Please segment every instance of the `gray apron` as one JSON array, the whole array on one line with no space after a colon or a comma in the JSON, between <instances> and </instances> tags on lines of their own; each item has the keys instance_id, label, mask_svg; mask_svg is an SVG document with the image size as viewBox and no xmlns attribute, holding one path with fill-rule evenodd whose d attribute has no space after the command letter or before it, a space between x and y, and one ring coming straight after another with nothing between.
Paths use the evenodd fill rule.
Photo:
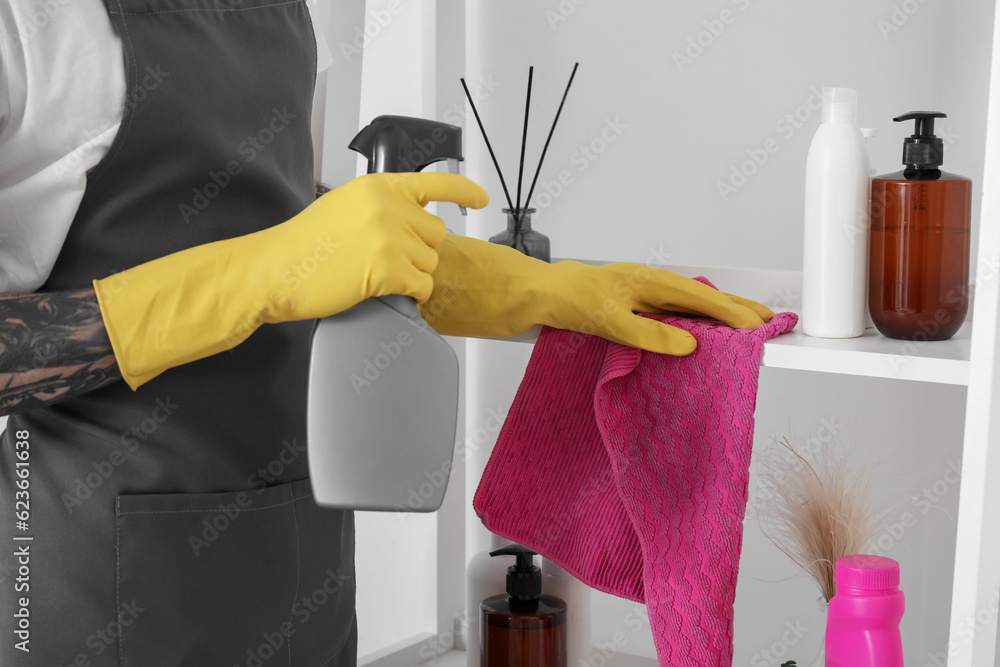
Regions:
<instances>
[{"instance_id":1,"label":"gray apron","mask_svg":"<svg viewBox=\"0 0 1000 667\"><path fill-rule=\"evenodd\" d=\"M45 409L11 416L0 445L0 665L153 667L158 666L234 667L356 665L354 514L319 508L312 500L305 449L306 389L310 322L265 326L233 350L168 371L133 392L123 381ZM310 118L316 59L313 29L303 0L107 0L110 18L123 43L128 91L121 128L103 161L90 173L85 195L45 291L87 287L92 280L185 248L268 228L294 216L314 199ZM29 494L16 495L23 478Z\"/></svg>"}]
</instances>

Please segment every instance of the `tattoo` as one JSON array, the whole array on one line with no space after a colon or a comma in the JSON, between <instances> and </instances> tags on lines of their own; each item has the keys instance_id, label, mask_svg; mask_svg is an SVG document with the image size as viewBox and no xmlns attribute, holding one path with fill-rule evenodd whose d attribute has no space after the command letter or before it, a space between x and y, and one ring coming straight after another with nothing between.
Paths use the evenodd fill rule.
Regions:
<instances>
[{"instance_id":1,"label":"tattoo","mask_svg":"<svg viewBox=\"0 0 1000 667\"><path fill-rule=\"evenodd\" d=\"M41 408L66 398L88 392L121 378L93 289L88 289L38 294L0 295L0 415Z\"/></svg>"}]
</instances>

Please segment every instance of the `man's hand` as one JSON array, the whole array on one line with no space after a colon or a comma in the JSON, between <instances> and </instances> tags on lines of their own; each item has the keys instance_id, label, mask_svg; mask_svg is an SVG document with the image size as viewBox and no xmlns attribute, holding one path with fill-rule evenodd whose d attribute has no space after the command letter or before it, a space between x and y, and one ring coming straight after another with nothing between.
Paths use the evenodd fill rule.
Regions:
<instances>
[{"instance_id":1,"label":"man's hand","mask_svg":"<svg viewBox=\"0 0 1000 667\"><path fill-rule=\"evenodd\" d=\"M479 209L489 202L485 190L464 177L445 173L368 174L322 195L292 219L255 233L186 249L94 282L100 309L123 377L133 389L169 368L230 349L249 337L260 325L325 317L342 311L369 297L400 293L424 301L432 292L431 273L439 263L436 250L447 233L443 222L422 208L430 201L448 201Z\"/></svg>"},{"instance_id":2,"label":"man's hand","mask_svg":"<svg viewBox=\"0 0 1000 667\"><path fill-rule=\"evenodd\" d=\"M697 281L660 269L632 263L618 263L596 266L565 260L552 265L526 256L511 248L450 234L438 249L439 265L432 275L435 287L430 299L419 307L422 315L440 334L460 336L500 337L517 335L537 324L590 333L621 344L667 354L684 355L694 352L696 341L688 332L635 314L676 312L705 315L720 320L736 328L754 328L769 320L774 312L759 303L717 291Z\"/></svg>"}]
</instances>

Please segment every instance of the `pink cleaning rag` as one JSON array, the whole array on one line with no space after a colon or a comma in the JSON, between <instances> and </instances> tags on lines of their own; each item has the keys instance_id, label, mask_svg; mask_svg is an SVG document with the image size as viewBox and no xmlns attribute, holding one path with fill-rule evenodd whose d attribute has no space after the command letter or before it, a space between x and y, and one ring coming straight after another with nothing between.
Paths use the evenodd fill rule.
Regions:
<instances>
[{"instance_id":1,"label":"pink cleaning rag","mask_svg":"<svg viewBox=\"0 0 1000 667\"><path fill-rule=\"evenodd\" d=\"M747 495L759 362L765 340L795 328L796 315L782 312L755 330L739 330L709 319L645 315L689 331L698 340L697 350L686 358L650 353L580 333L544 328L474 498L475 510L487 528L554 561L588 585L611 594L646 604L660 666L727 666L732 664L733 608Z\"/></svg>"}]
</instances>

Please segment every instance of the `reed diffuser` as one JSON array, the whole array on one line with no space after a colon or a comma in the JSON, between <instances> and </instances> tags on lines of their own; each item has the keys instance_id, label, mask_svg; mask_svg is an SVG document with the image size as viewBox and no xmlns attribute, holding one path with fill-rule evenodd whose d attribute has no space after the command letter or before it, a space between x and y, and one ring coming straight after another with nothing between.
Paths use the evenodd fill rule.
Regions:
<instances>
[{"instance_id":1,"label":"reed diffuser","mask_svg":"<svg viewBox=\"0 0 1000 667\"><path fill-rule=\"evenodd\" d=\"M490 242L514 248L527 255L547 262L550 261L550 242L548 237L532 229L531 224L531 216L536 210L530 207L530 201L550 142L574 77L579 63L575 63L561 101L541 153L537 167L522 207L521 196L525 154L533 74L533 67L529 67L527 90L517 184L516 200L512 201L506 183L474 102L464 79L461 82L476 119L501 182L508 207L502 210L507 216L507 228L502 232L489 238Z\"/></svg>"},{"instance_id":2,"label":"reed diffuser","mask_svg":"<svg viewBox=\"0 0 1000 667\"><path fill-rule=\"evenodd\" d=\"M847 555L863 554L889 512L875 512L870 480L876 463L872 459L854 473L846 453L836 453L825 447L815 453L815 462L811 462L794 448L786 437L763 453L759 462L761 489L758 495L758 512L763 532L774 545L814 579L827 602L835 595L834 570L837 559Z\"/></svg>"}]
</instances>

